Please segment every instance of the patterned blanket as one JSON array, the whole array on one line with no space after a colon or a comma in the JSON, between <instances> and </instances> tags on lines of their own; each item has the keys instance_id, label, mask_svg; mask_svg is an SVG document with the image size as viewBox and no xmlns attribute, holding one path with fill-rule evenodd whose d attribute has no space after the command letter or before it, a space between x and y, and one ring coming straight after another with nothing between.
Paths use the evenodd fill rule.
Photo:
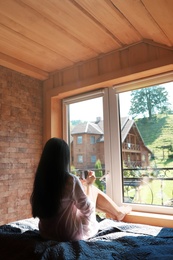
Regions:
<instances>
[{"instance_id":1,"label":"patterned blanket","mask_svg":"<svg viewBox=\"0 0 173 260\"><path fill-rule=\"evenodd\" d=\"M84 260L93 259L104 260L109 259L126 260L140 259L138 260L148 259L155 260L157 259L162 260L173 259L173 229L137 224L133 224L115 221L108 219L102 220L99 224L99 231L97 235L86 241L82 240L74 242L59 242L51 240L45 240L40 237L38 229L38 220L32 218L11 223L6 225L0 226L0 251L1 259L6 260L6 259L19 260L32 260L39 259L44 260L65 259L69 260L78 259Z\"/></svg>"}]
</instances>

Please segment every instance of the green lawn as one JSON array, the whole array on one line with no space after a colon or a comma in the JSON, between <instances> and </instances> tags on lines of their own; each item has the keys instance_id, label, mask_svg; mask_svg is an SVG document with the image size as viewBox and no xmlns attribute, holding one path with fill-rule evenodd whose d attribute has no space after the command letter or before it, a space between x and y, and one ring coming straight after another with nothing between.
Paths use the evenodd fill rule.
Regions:
<instances>
[{"instance_id":1,"label":"green lawn","mask_svg":"<svg viewBox=\"0 0 173 260\"><path fill-rule=\"evenodd\" d=\"M169 155L173 154L173 152L168 149L163 149L163 146L170 146L170 144L173 148L173 115L169 114L171 115L158 115L154 117L154 118L150 120L147 118L141 118L135 121L146 146L151 150L154 155L155 159L150 162L151 166L156 167L173 167L173 158L169 160Z\"/></svg>"},{"instance_id":2,"label":"green lawn","mask_svg":"<svg viewBox=\"0 0 173 260\"><path fill-rule=\"evenodd\" d=\"M160 205L166 205L171 206L169 205L170 201L169 201L172 197L173 199L173 181L161 180L153 179L155 180L153 180L146 184L144 184L135 189L134 187L126 187L125 190L124 196L132 202L137 203L149 204ZM128 192L127 190L128 188Z\"/></svg>"}]
</instances>

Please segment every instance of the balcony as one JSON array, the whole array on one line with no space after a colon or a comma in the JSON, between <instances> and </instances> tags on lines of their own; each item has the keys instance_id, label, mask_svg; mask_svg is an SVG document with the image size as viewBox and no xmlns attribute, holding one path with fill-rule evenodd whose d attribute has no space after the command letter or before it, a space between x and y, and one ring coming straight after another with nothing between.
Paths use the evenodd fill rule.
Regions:
<instances>
[{"instance_id":1,"label":"balcony","mask_svg":"<svg viewBox=\"0 0 173 260\"><path fill-rule=\"evenodd\" d=\"M142 161L138 160L133 161L123 160L124 165L128 168L134 167L132 168L142 167Z\"/></svg>"},{"instance_id":2,"label":"balcony","mask_svg":"<svg viewBox=\"0 0 173 260\"><path fill-rule=\"evenodd\" d=\"M123 169L123 173L124 179L123 177L124 191L124 202L135 203L164 206L173 207L173 168L159 168L145 169L141 169L135 168L137 169Z\"/></svg>"},{"instance_id":3,"label":"balcony","mask_svg":"<svg viewBox=\"0 0 173 260\"><path fill-rule=\"evenodd\" d=\"M173 168L132 168L123 169L123 186L124 190L123 192L124 202L131 203L162 206L173 207ZM106 192L106 178L107 174L105 174L105 169L96 169L94 168L90 170L95 171L97 178L97 185L100 181L100 185L102 191ZM99 177L98 172L102 172ZM77 171L81 172L84 170L79 170Z\"/></svg>"},{"instance_id":4,"label":"balcony","mask_svg":"<svg viewBox=\"0 0 173 260\"><path fill-rule=\"evenodd\" d=\"M124 142L122 145L122 150L127 150L138 151L139 153L140 149L140 145L131 143Z\"/></svg>"}]
</instances>

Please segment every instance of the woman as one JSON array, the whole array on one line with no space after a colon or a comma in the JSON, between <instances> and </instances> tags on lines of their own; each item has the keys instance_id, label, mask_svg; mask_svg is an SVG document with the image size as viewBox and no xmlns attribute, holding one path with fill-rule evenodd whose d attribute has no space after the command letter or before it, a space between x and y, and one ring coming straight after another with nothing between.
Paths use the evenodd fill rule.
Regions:
<instances>
[{"instance_id":1,"label":"woman","mask_svg":"<svg viewBox=\"0 0 173 260\"><path fill-rule=\"evenodd\" d=\"M124 217L128 210L118 207L111 199L91 184L96 180L92 171L88 174L87 179L81 182L75 175L69 173L68 170L70 159L70 154L68 145L64 140L57 138L52 138L45 144L36 173L34 182L33 191L31 197L32 213L34 217L39 217L39 228L41 236L48 239L53 239L59 241L73 241L82 239L86 239L96 234L98 230L98 224L96 220L95 209L95 204L98 204L98 208L106 212L120 220Z\"/></svg>"}]
</instances>

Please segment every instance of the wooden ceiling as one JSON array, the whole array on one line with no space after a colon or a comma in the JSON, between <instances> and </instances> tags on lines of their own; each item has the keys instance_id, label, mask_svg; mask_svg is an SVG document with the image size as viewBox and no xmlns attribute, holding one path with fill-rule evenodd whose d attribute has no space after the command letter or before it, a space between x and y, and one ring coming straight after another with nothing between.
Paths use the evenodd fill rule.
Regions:
<instances>
[{"instance_id":1,"label":"wooden ceiling","mask_svg":"<svg viewBox=\"0 0 173 260\"><path fill-rule=\"evenodd\" d=\"M173 0L0 0L0 65L7 67L30 76L43 80L47 79L51 73L100 56L105 54L137 43L146 40L164 45L171 48L173 47Z\"/></svg>"}]
</instances>

